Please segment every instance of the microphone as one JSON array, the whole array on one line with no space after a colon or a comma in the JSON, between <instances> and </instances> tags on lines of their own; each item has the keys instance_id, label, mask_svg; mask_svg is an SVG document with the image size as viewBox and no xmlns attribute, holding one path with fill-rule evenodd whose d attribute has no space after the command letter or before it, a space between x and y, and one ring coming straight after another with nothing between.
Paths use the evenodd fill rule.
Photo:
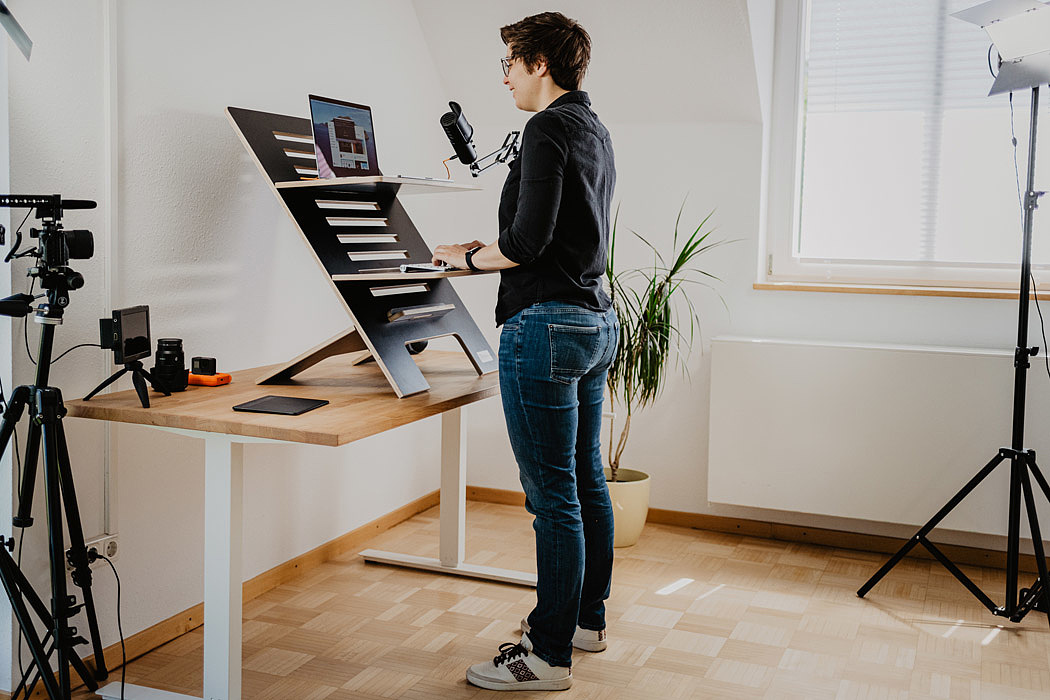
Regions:
<instances>
[{"instance_id":1,"label":"microphone","mask_svg":"<svg viewBox=\"0 0 1050 700\"><path fill-rule=\"evenodd\" d=\"M455 151L455 156L465 165L472 165L477 159L477 154L472 141L473 129L466 119L459 104L450 100L449 105L452 111L443 114L440 119L441 125Z\"/></svg>"},{"instance_id":2,"label":"microphone","mask_svg":"<svg viewBox=\"0 0 1050 700\"><path fill-rule=\"evenodd\" d=\"M90 200L68 199L61 199L61 205L63 209L93 209L97 207L97 202Z\"/></svg>"}]
</instances>

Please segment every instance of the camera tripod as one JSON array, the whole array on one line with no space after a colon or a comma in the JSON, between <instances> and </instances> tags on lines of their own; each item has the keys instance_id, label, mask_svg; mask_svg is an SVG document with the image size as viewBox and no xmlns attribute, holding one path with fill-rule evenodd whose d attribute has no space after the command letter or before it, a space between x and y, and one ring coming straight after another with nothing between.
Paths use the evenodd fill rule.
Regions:
<instances>
[{"instance_id":1,"label":"camera tripod","mask_svg":"<svg viewBox=\"0 0 1050 700\"><path fill-rule=\"evenodd\" d=\"M0 577L33 659L11 697L29 697L38 681L42 681L49 699L56 700L70 698L70 664L92 692L108 676L91 589L91 572L77 503L62 419L66 413L60 390L48 385L55 327L62 322L63 309L69 304L69 291L83 286L83 276L67 267L68 258L42 256L39 264L29 274L39 278L49 300L34 313L41 327L35 384L15 388L0 424L0 457L5 452L16 426L27 406L30 420L17 514L12 523L18 528L33 525L31 513L39 452L42 443L52 602L48 608L12 558L13 539L0 537ZM66 247L60 223L62 204L57 195L51 209L35 203L42 218L48 217L39 233L42 250ZM86 615L94 656L94 675L75 651L76 646L87 643L69 622L82 609ZM15 295L4 302L22 302L21 307L12 309L10 303L0 306L3 315L26 316L33 310L25 295ZM84 602L80 605L67 589L65 561L72 566L72 582L82 590ZM70 548L64 548L63 518L69 533ZM47 629L42 639L37 630L37 620ZM54 656L56 667L53 672L49 657Z\"/></svg>"},{"instance_id":2,"label":"camera tripod","mask_svg":"<svg viewBox=\"0 0 1050 700\"><path fill-rule=\"evenodd\" d=\"M164 386L151 372L146 369L140 360L123 363L123 369L117 371L89 393L82 399L86 402L127 373L131 373L135 390L143 408L150 408L147 386L147 382L157 391L167 396L172 395Z\"/></svg>"},{"instance_id":3,"label":"camera tripod","mask_svg":"<svg viewBox=\"0 0 1050 700\"><path fill-rule=\"evenodd\" d=\"M1029 298L1031 275L1031 253L1033 218L1039 197L1045 193L1034 191L1037 121L1039 105L1039 87L1033 87L1032 97L1027 186L1024 197L1023 250L1020 286L1018 337L1014 358L1015 373L1011 447L1004 447L885 564L858 590L857 595L861 598L917 545L921 544L994 615L1005 617L1014 622L1019 622L1033 609L1050 614L1050 580L1031 481L1035 480L1045 497L1050 501L1050 485L1037 466L1035 452L1024 448L1024 434L1026 379L1030 357L1037 354L1038 348L1028 346ZM988 476L1002 463L1008 460L1010 464L1006 593L1006 602L999 607L938 548L926 538L930 532ZM1039 576L1030 588L1018 589L1021 498L1025 505Z\"/></svg>"}]
</instances>

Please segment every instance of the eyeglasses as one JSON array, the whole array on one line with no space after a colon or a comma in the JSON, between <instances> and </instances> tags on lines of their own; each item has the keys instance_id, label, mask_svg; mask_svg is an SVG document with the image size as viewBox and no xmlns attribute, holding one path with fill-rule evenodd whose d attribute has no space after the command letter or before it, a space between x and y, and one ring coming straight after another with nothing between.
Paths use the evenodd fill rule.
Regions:
<instances>
[{"instance_id":1,"label":"eyeglasses","mask_svg":"<svg viewBox=\"0 0 1050 700\"><path fill-rule=\"evenodd\" d=\"M514 60L514 57L504 57L500 59L500 60L505 77L509 77L510 66L512 61Z\"/></svg>"}]
</instances>

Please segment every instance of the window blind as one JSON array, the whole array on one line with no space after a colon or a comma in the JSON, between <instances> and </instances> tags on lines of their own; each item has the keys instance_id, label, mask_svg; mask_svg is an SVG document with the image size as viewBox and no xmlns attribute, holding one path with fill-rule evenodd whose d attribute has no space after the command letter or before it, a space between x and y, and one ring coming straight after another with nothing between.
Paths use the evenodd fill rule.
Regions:
<instances>
[{"instance_id":1,"label":"window blind","mask_svg":"<svg viewBox=\"0 0 1050 700\"><path fill-rule=\"evenodd\" d=\"M987 98L992 79L988 66L989 38L979 28L949 16L974 4L974 0L810 0L803 70L803 147L801 163L801 201L796 252L800 257L874 262L965 263L1004 263L1015 258L1012 240L988 241L989 224L999 221L1006 230L1018 220L1010 139L1009 114L1005 99ZM978 208L977 194L994 202L970 217L968 207ZM1026 108L1016 116L1020 124L1028 123ZM1019 133L1019 148L1026 149L1025 134Z\"/></svg>"}]
</instances>

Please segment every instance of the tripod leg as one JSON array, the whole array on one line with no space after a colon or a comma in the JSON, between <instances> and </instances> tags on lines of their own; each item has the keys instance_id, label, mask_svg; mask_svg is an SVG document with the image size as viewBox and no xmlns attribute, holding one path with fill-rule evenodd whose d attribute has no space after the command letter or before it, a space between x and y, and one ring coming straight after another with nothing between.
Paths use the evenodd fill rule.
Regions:
<instances>
[{"instance_id":1,"label":"tripod leg","mask_svg":"<svg viewBox=\"0 0 1050 700\"><path fill-rule=\"evenodd\" d=\"M82 399L85 401L89 400L105 388L117 380L126 373L129 371L125 368L118 371L112 375Z\"/></svg>"},{"instance_id":2,"label":"tripod leg","mask_svg":"<svg viewBox=\"0 0 1050 700\"><path fill-rule=\"evenodd\" d=\"M7 593L19 625L25 637L35 664L39 670L49 697L56 700L64 697L55 679L39 636L26 608L20 583L25 581L6 548L0 548L0 578Z\"/></svg>"},{"instance_id":3,"label":"tripod leg","mask_svg":"<svg viewBox=\"0 0 1050 700\"><path fill-rule=\"evenodd\" d=\"M1032 474L1047 500L1050 501L1050 485L1034 461L1034 453L1030 464L1031 472Z\"/></svg>"},{"instance_id":4,"label":"tripod leg","mask_svg":"<svg viewBox=\"0 0 1050 700\"><path fill-rule=\"evenodd\" d=\"M38 395L39 409L37 414L43 417L42 429L44 460L44 479L46 492L52 592L52 613L54 626L52 632L55 642L57 670L62 697L69 697L70 688L68 646L71 636L68 623L70 615L70 604L67 591L61 510L61 487L56 435L54 428L56 404L56 394L47 390L39 390Z\"/></svg>"},{"instance_id":5,"label":"tripod leg","mask_svg":"<svg viewBox=\"0 0 1050 700\"><path fill-rule=\"evenodd\" d=\"M146 382L143 376L136 371L132 372L133 385L136 391L138 397L143 408L150 408L150 402Z\"/></svg>"},{"instance_id":6,"label":"tripod leg","mask_svg":"<svg viewBox=\"0 0 1050 700\"><path fill-rule=\"evenodd\" d=\"M22 482L20 486L19 504L17 514L13 522L16 527L30 527L34 521L31 516L34 497L40 441L40 425L34 420L30 420L25 451L25 457Z\"/></svg>"},{"instance_id":7,"label":"tripod leg","mask_svg":"<svg viewBox=\"0 0 1050 700\"><path fill-rule=\"evenodd\" d=\"M81 520L77 502L63 425L59 419L55 424L60 472L60 481L70 543L70 560L74 567L73 581L82 590L84 605L95 661L95 677L99 680L103 680L108 676L94 603L91 585L92 575L88 561Z\"/></svg>"},{"instance_id":8,"label":"tripod leg","mask_svg":"<svg viewBox=\"0 0 1050 700\"><path fill-rule=\"evenodd\" d=\"M1039 581L1044 604L1050 612L1050 589L1047 585L1048 579L1047 565L1043 543L1041 536L1033 493L1027 468L1028 464L1035 466L1034 462L1027 462L1021 478L1029 523L1033 540L1033 544L1039 575ZM1047 621L1050 622L1050 614Z\"/></svg>"},{"instance_id":9,"label":"tripod leg","mask_svg":"<svg viewBox=\"0 0 1050 700\"><path fill-rule=\"evenodd\" d=\"M857 595L863 597L897 564L918 544L971 492L1006 458L1000 452L976 475L911 538L901 548L889 561L885 564L858 590Z\"/></svg>"},{"instance_id":10,"label":"tripod leg","mask_svg":"<svg viewBox=\"0 0 1050 700\"><path fill-rule=\"evenodd\" d=\"M1008 543L1006 577L1006 600L1004 604L1004 613L1008 618L1017 611L1018 601L1019 553L1021 498L1024 479L1022 475L1027 475L1027 459L1024 453L1016 453L1011 457L1010 474L1010 486L1008 512Z\"/></svg>"},{"instance_id":11,"label":"tripod leg","mask_svg":"<svg viewBox=\"0 0 1050 700\"><path fill-rule=\"evenodd\" d=\"M20 386L15 389L8 403L7 410L4 412L2 424L0 424L0 455L5 452L11 437L18 422L21 418L29 396L29 388L26 386Z\"/></svg>"}]
</instances>

